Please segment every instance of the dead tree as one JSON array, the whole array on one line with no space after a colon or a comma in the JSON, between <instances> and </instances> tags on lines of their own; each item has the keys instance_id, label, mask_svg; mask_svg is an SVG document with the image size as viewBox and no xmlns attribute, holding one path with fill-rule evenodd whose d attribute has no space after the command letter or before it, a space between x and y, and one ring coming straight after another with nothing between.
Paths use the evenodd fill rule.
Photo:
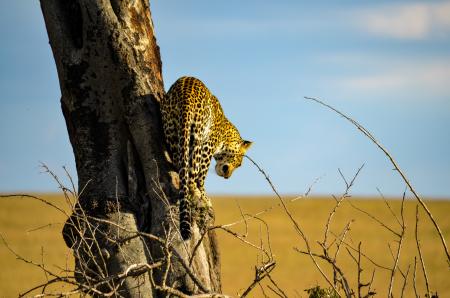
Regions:
<instances>
[{"instance_id":1,"label":"dead tree","mask_svg":"<svg viewBox=\"0 0 450 298\"><path fill-rule=\"evenodd\" d=\"M74 227L75 220L69 219L63 230L66 243L74 250L84 243L91 246L94 237L96 248L89 273L106 278L117 277L115 287L104 289L104 283L92 280L89 274L79 275L79 281L88 283L87 291L95 295L106 292L129 297L156 297L168 295L221 293L219 257L213 230L202 236L195 227L191 241L183 242L177 232L177 224L171 215L176 214L178 197L177 176L165 152L158 101L164 94L160 55L156 41L148 2L144 0L127 1L123 0L40 0L41 6L58 74L61 92L61 104L74 154L77 167L79 196L78 208L83 211L91 222L91 234L82 239L81 225ZM135 268L139 264L146 264L151 266L143 267L145 274L129 274L129 268ZM80 254L74 254L76 261L76 273L80 273ZM105 265L95 267L97 256ZM170 248L170 255L164 252ZM164 239L158 242L153 239Z\"/></svg>"}]
</instances>

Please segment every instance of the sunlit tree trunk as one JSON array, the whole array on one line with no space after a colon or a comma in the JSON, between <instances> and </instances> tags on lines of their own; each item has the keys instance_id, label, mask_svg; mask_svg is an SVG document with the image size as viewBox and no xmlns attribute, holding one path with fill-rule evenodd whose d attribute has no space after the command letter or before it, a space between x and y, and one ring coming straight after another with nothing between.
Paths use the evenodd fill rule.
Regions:
<instances>
[{"instance_id":1,"label":"sunlit tree trunk","mask_svg":"<svg viewBox=\"0 0 450 298\"><path fill-rule=\"evenodd\" d=\"M117 288L121 295L131 297L159 297L173 289L189 294L221 291L219 267L219 257L214 234L209 232L195 251L195 256L191 259L195 245L201 236L196 228L191 242L183 242L177 232L177 216L169 216L177 213L178 189L178 177L166 157L158 102L164 94L160 55L156 41L148 2L141 0L130 1L110 0L41 0L41 6L58 74L61 92L61 104L76 162L80 193L78 206L90 216L120 224L125 229L117 229L110 225L98 225L100 233L93 233L98 236L100 258L106 262L104 267L91 269L104 276L118 275L134 264L154 264L162 259L165 264L138 277L129 277ZM151 240L147 237L127 237L137 231L147 233L165 240L170 232L171 265L166 276L164 272L168 261L160 242ZM66 243L75 250L75 243L80 243L76 233L71 232L67 223L64 229ZM116 239L113 246L108 239Z\"/></svg>"}]
</instances>

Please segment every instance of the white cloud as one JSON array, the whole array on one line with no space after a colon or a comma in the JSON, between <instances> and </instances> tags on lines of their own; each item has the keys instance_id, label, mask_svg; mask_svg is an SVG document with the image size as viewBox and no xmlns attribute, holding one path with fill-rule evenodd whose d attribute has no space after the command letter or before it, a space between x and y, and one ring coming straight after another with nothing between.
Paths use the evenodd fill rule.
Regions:
<instances>
[{"instance_id":1,"label":"white cloud","mask_svg":"<svg viewBox=\"0 0 450 298\"><path fill-rule=\"evenodd\" d=\"M420 90L431 95L437 95L435 94L450 96L450 60L441 60L443 61L408 63L410 64L395 63L390 67L380 69L373 74L361 75L338 79L338 85L351 90L360 90L368 92L387 92L406 91L414 93L414 91Z\"/></svg>"},{"instance_id":2,"label":"white cloud","mask_svg":"<svg viewBox=\"0 0 450 298\"><path fill-rule=\"evenodd\" d=\"M447 35L450 31L450 1L439 3L433 3L395 4L362 11L357 19L357 22L365 32L377 35L403 39L424 39L433 36Z\"/></svg>"}]
</instances>

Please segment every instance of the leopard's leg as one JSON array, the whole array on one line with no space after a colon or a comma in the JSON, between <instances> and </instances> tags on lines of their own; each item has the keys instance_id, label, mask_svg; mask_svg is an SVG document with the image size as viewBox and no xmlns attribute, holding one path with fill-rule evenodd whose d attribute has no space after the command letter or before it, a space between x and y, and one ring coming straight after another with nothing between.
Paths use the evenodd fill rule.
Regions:
<instances>
[{"instance_id":1,"label":"leopard's leg","mask_svg":"<svg viewBox=\"0 0 450 298\"><path fill-rule=\"evenodd\" d=\"M197 178L197 186L200 191L202 194L202 198L201 198L203 206L208 208L212 207L211 201L209 199L206 194L206 192L204 186L205 181L212 157L212 154L209 153L207 149L202 152L201 159L201 164Z\"/></svg>"},{"instance_id":2,"label":"leopard's leg","mask_svg":"<svg viewBox=\"0 0 450 298\"><path fill-rule=\"evenodd\" d=\"M192 202L196 208L200 206L202 202L202 191L198 187L197 181L200 172L202 159L202 150L203 152L202 144L198 140L198 134L197 132L198 128L193 126L191 130L192 131L191 140L191 145L190 147L191 151L190 158L189 189L192 195Z\"/></svg>"},{"instance_id":3,"label":"leopard's leg","mask_svg":"<svg viewBox=\"0 0 450 298\"><path fill-rule=\"evenodd\" d=\"M177 121L170 116L168 112L163 109L162 113L163 121L163 126L164 134L168 152L171 160L173 164L178 168L180 164L179 147L180 149L179 137L179 133L180 129Z\"/></svg>"},{"instance_id":4,"label":"leopard's leg","mask_svg":"<svg viewBox=\"0 0 450 298\"><path fill-rule=\"evenodd\" d=\"M198 224L202 233L205 231L211 221L214 217L212 209L212 205L210 200L207 196L204 186L205 179L211 162L212 154L209 154L208 147L203 147L203 151L201 155L201 160L200 167L196 182L199 190L201 194L198 210Z\"/></svg>"},{"instance_id":5,"label":"leopard's leg","mask_svg":"<svg viewBox=\"0 0 450 298\"><path fill-rule=\"evenodd\" d=\"M210 201L206 194L204 186L205 181L206 177L211 161L214 150L214 146L213 141L211 138L211 127L213 123L213 115L210 101L208 101L208 104L205 104L205 108L202 117L202 121L204 124L201 130L200 135L202 151L201 153L199 166L197 178L196 180L197 186L201 193L202 194L201 201L203 207L209 210L212 206Z\"/></svg>"}]
</instances>

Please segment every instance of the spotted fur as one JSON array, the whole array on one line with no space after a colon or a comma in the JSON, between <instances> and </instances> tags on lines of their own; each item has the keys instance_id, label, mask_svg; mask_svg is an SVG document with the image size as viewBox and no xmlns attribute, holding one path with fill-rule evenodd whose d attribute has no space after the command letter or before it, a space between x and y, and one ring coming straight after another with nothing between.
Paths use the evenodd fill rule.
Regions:
<instances>
[{"instance_id":1,"label":"spotted fur","mask_svg":"<svg viewBox=\"0 0 450 298\"><path fill-rule=\"evenodd\" d=\"M201 81L193 77L182 77L173 84L161 102L161 111L166 142L174 164L178 170L180 178L180 231L183 239L189 239L191 235L192 209L197 208L210 208L211 204L205 193L204 182L212 157L216 160L215 170L218 175L228 179L234 170L241 165L243 156L252 143L243 140L235 127L225 116L218 100Z\"/></svg>"}]
</instances>

